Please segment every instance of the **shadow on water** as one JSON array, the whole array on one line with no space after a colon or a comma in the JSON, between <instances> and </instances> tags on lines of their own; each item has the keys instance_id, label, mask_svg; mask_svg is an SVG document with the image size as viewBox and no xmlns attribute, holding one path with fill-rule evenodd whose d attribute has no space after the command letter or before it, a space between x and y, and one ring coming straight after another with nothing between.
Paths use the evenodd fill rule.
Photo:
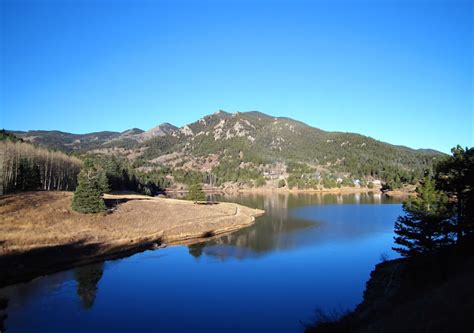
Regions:
<instances>
[{"instance_id":1,"label":"shadow on water","mask_svg":"<svg viewBox=\"0 0 474 333\"><path fill-rule=\"evenodd\" d=\"M65 288L70 281L76 280L76 294L81 305L84 310L90 310L93 306L97 296L98 289L98 285L103 276L105 263L103 262L79 267L72 270L65 271L38 278L26 283L22 283L5 287L0 290L0 332L7 332L7 328L5 324L8 320L8 313L11 309L26 307L35 299L43 297L44 294L53 294L59 292Z\"/></svg>"},{"instance_id":2,"label":"shadow on water","mask_svg":"<svg viewBox=\"0 0 474 333\"><path fill-rule=\"evenodd\" d=\"M0 297L0 332L5 332L5 327L4 323L8 316L6 312L6 311L8 307L8 298L6 298Z\"/></svg>"},{"instance_id":3,"label":"shadow on water","mask_svg":"<svg viewBox=\"0 0 474 333\"><path fill-rule=\"evenodd\" d=\"M0 289L0 319L2 311L6 310L9 304L8 300L14 300L13 304L16 306L27 304L30 300L40 296L42 291L47 291L54 292L59 290L70 281L75 280L77 285L76 289L76 293L84 309L89 309L93 306L98 290L98 284L103 276L105 263L101 262L88 265L76 267L75 269L61 272L37 278L29 282L13 285Z\"/></svg>"},{"instance_id":4,"label":"shadow on water","mask_svg":"<svg viewBox=\"0 0 474 333\"><path fill-rule=\"evenodd\" d=\"M11 284L13 282L26 281L35 277L54 272L59 270L64 267L70 267L78 263L99 251L101 247L97 244L86 244L82 239L71 243L59 245L41 247L19 253L14 253L2 255L0 259L0 286Z\"/></svg>"}]
</instances>

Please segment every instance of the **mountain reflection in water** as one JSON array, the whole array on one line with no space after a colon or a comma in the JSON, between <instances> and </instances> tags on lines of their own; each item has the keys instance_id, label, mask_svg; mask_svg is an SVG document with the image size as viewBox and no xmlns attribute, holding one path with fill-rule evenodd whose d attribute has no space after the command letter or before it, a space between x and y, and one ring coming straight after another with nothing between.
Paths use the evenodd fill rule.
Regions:
<instances>
[{"instance_id":1,"label":"mountain reflection in water","mask_svg":"<svg viewBox=\"0 0 474 333\"><path fill-rule=\"evenodd\" d=\"M242 230L205 242L191 245L189 253L198 258L203 254L224 260L230 258L242 259L256 257L280 250L284 250L327 242L336 242L355 237L362 237L375 231L393 231L386 228L386 215L387 207L377 204L384 203L399 203L399 201L377 194L367 193L345 194L320 193L316 194L264 193L247 193L238 195L209 195L210 200L235 202L250 207L264 209L266 214L258 219L255 224ZM393 210L398 213L400 208L396 205Z\"/></svg>"}]
</instances>

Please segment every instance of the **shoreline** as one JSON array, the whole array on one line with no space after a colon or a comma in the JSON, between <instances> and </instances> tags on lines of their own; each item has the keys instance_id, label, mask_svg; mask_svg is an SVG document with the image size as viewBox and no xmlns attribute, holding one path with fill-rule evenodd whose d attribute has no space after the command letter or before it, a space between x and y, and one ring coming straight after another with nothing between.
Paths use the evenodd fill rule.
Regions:
<instances>
[{"instance_id":1,"label":"shoreline","mask_svg":"<svg viewBox=\"0 0 474 333\"><path fill-rule=\"evenodd\" d=\"M277 189L241 189L237 192L244 193L250 193L254 192L256 193L260 192L265 193L271 192L280 193L291 193L296 194L303 193L314 194L327 193L344 194L363 193L367 193L371 192L376 193L383 193L378 189L359 188L345 187L340 188L324 189L289 189L285 188Z\"/></svg>"},{"instance_id":2,"label":"shoreline","mask_svg":"<svg viewBox=\"0 0 474 333\"><path fill-rule=\"evenodd\" d=\"M203 192L211 194L227 194L250 193L283 193L281 194L290 193L296 194L301 193L315 194L326 193L344 194L363 193L367 193L384 194L391 195L381 191L379 188L370 189L368 188L358 188L346 187L326 189L299 189L277 188L265 188L240 188L236 189L232 188L215 188L209 189L203 188ZM173 194L176 193L188 193L188 190L183 190L167 189L163 192L164 194L169 193ZM392 195L397 195L399 191L388 191L396 193ZM409 193L403 195L411 195ZM402 194L398 195L402 196Z\"/></svg>"},{"instance_id":3,"label":"shoreline","mask_svg":"<svg viewBox=\"0 0 474 333\"><path fill-rule=\"evenodd\" d=\"M132 195L105 195L104 199L115 204L111 214L92 214L84 215L70 210L71 192L28 192L5 196L0 201L0 211L4 218L0 226L0 232L7 238L0 243L0 287L27 281L40 276L96 262L121 258L150 249L157 249L164 245L190 244L230 233L253 224L256 217L263 215L264 211L250 208L232 203L221 203L209 205L196 205L189 201ZM55 229L55 224L62 228L49 235L50 229ZM18 223L17 230L10 230L13 221ZM22 222L35 216L37 220L33 222ZM36 216L38 208L44 214ZM14 205L22 205L19 209ZM29 232L31 239L27 240Z\"/></svg>"}]
</instances>

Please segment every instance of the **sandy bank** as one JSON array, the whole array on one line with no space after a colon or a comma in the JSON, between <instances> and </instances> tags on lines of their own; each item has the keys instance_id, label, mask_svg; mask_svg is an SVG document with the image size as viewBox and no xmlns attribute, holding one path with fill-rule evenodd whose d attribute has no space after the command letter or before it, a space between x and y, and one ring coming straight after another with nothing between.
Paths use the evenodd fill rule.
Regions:
<instances>
[{"instance_id":1,"label":"sandy bank","mask_svg":"<svg viewBox=\"0 0 474 333\"><path fill-rule=\"evenodd\" d=\"M265 213L262 211L231 203L197 205L188 201L132 195L105 196L109 205L114 205L113 212L109 214L84 215L71 210L72 192L28 192L0 197L0 285L13 283L78 265L114 257L118 257L149 248L158 244L174 244L213 236L234 231L254 223L255 217Z\"/></svg>"}]
</instances>

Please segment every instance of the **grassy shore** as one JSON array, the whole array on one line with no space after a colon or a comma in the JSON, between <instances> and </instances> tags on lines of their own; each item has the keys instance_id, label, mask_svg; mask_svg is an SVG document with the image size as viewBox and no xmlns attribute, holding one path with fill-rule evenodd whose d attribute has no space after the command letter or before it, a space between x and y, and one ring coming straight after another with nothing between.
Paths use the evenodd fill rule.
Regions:
<instances>
[{"instance_id":1,"label":"grassy shore","mask_svg":"<svg viewBox=\"0 0 474 333\"><path fill-rule=\"evenodd\" d=\"M194 204L188 201L132 195L109 195L105 197L107 204L113 208L108 214L81 214L71 210L72 192L28 192L0 197L0 235L0 286L30 279L36 276L91 262L122 256L162 244L177 244L231 232L254 223L255 217L265 213L262 211L231 203L205 204Z\"/></svg>"}]
</instances>

